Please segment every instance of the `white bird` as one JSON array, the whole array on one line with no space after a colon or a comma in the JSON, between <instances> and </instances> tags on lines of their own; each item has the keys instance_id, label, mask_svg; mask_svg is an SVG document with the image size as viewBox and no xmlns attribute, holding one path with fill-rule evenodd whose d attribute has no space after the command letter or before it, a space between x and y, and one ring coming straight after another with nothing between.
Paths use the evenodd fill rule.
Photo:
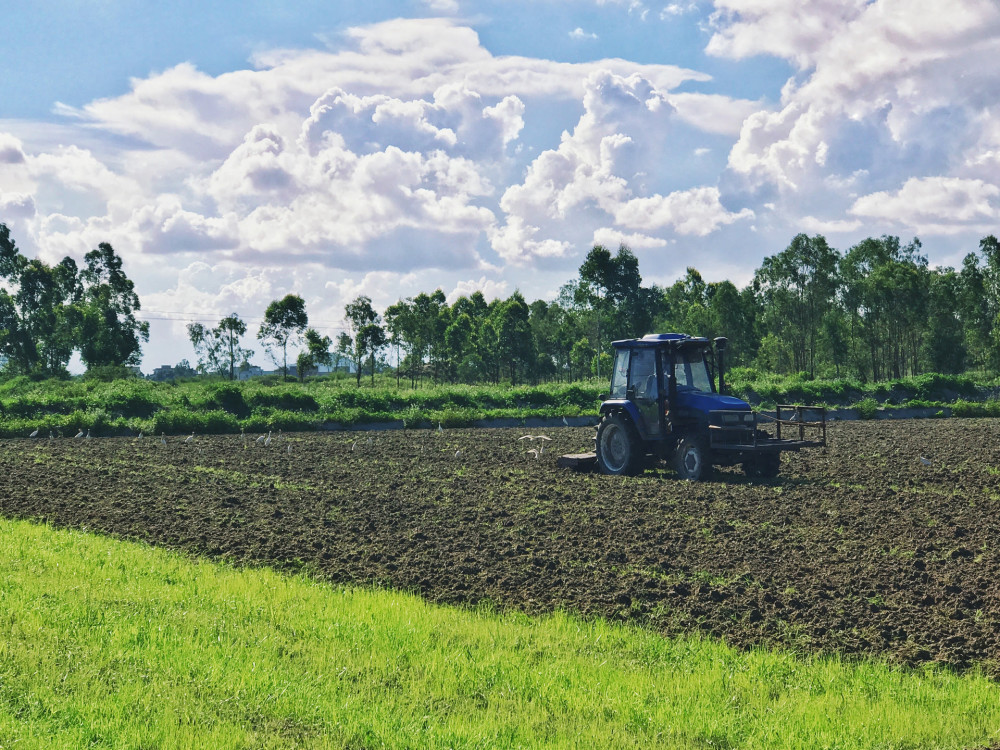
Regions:
<instances>
[{"instance_id":1,"label":"white bird","mask_svg":"<svg viewBox=\"0 0 1000 750\"><path fill-rule=\"evenodd\" d=\"M79 439L84 437L85 435L83 428L80 428L79 432L74 436L74 439Z\"/></svg>"},{"instance_id":2,"label":"white bird","mask_svg":"<svg viewBox=\"0 0 1000 750\"><path fill-rule=\"evenodd\" d=\"M138 434L137 439L141 440L144 436L141 430Z\"/></svg>"},{"instance_id":3,"label":"white bird","mask_svg":"<svg viewBox=\"0 0 1000 750\"><path fill-rule=\"evenodd\" d=\"M367 445L369 445L370 446L374 444L374 442L373 438L369 435L367 439Z\"/></svg>"},{"instance_id":4,"label":"white bird","mask_svg":"<svg viewBox=\"0 0 1000 750\"><path fill-rule=\"evenodd\" d=\"M192 431L191 435L190 435L184 439L184 443L186 444L191 443L194 439L195 433L196 432Z\"/></svg>"},{"instance_id":5,"label":"white bird","mask_svg":"<svg viewBox=\"0 0 1000 750\"><path fill-rule=\"evenodd\" d=\"M49 440L54 439L54 434L50 429L49 436Z\"/></svg>"},{"instance_id":6,"label":"white bird","mask_svg":"<svg viewBox=\"0 0 1000 750\"><path fill-rule=\"evenodd\" d=\"M454 453L456 459L458 459L462 456L462 452L460 448L459 450L456 450L455 455Z\"/></svg>"},{"instance_id":7,"label":"white bird","mask_svg":"<svg viewBox=\"0 0 1000 750\"><path fill-rule=\"evenodd\" d=\"M266 438L263 443L265 447L269 447L272 441L271 433L269 432Z\"/></svg>"},{"instance_id":8,"label":"white bird","mask_svg":"<svg viewBox=\"0 0 1000 750\"><path fill-rule=\"evenodd\" d=\"M267 435L261 434L254 442L259 445L264 444L266 440L270 437L270 430Z\"/></svg>"},{"instance_id":9,"label":"white bird","mask_svg":"<svg viewBox=\"0 0 1000 750\"><path fill-rule=\"evenodd\" d=\"M521 440L528 439L529 441L534 440L534 436L530 435L525 435L518 438L518 440Z\"/></svg>"},{"instance_id":10,"label":"white bird","mask_svg":"<svg viewBox=\"0 0 1000 750\"><path fill-rule=\"evenodd\" d=\"M165 433L161 432L161 445L166 446L167 442L165 438Z\"/></svg>"},{"instance_id":11,"label":"white bird","mask_svg":"<svg viewBox=\"0 0 1000 750\"><path fill-rule=\"evenodd\" d=\"M531 454L533 455L535 459L537 459L539 455L538 450L534 449L531 449L526 452L527 454Z\"/></svg>"},{"instance_id":12,"label":"white bird","mask_svg":"<svg viewBox=\"0 0 1000 750\"><path fill-rule=\"evenodd\" d=\"M246 437L245 433L244 428L241 428L241 436L240 434L241 442L245 445L246 443Z\"/></svg>"},{"instance_id":13,"label":"white bird","mask_svg":"<svg viewBox=\"0 0 1000 750\"><path fill-rule=\"evenodd\" d=\"M287 452L290 456L292 452L292 446L290 442L287 446Z\"/></svg>"},{"instance_id":14,"label":"white bird","mask_svg":"<svg viewBox=\"0 0 1000 750\"><path fill-rule=\"evenodd\" d=\"M85 439L91 439L91 430L88 428L87 432L85 436Z\"/></svg>"},{"instance_id":15,"label":"white bird","mask_svg":"<svg viewBox=\"0 0 1000 750\"><path fill-rule=\"evenodd\" d=\"M932 464L931 460L923 456L922 455L919 459L922 464L926 466L931 466Z\"/></svg>"},{"instance_id":16,"label":"white bird","mask_svg":"<svg viewBox=\"0 0 1000 750\"><path fill-rule=\"evenodd\" d=\"M356 449L357 445L357 441L354 441L351 447L351 451L353 452Z\"/></svg>"},{"instance_id":17,"label":"white bird","mask_svg":"<svg viewBox=\"0 0 1000 750\"><path fill-rule=\"evenodd\" d=\"M35 438L39 435L40 428L36 428L29 436L31 438Z\"/></svg>"},{"instance_id":18,"label":"white bird","mask_svg":"<svg viewBox=\"0 0 1000 750\"><path fill-rule=\"evenodd\" d=\"M544 444L545 443L541 444L539 450L538 449L538 454L539 456L543 454L544 452Z\"/></svg>"},{"instance_id":19,"label":"white bird","mask_svg":"<svg viewBox=\"0 0 1000 750\"><path fill-rule=\"evenodd\" d=\"M437 430L439 433L443 432L443 428L441 423L440 420L438 426Z\"/></svg>"},{"instance_id":20,"label":"white bird","mask_svg":"<svg viewBox=\"0 0 1000 750\"><path fill-rule=\"evenodd\" d=\"M570 426L568 421L566 417L564 416L562 419L564 426Z\"/></svg>"}]
</instances>

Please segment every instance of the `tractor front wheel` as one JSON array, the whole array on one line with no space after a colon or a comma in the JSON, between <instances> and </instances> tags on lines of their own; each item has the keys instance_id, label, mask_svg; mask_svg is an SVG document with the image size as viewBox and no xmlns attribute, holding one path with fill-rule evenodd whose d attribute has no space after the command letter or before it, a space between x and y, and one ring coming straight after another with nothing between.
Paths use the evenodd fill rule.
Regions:
<instances>
[{"instance_id":1,"label":"tractor front wheel","mask_svg":"<svg viewBox=\"0 0 1000 750\"><path fill-rule=\"evenodd\" d=\"M596 438L596 450L598 467L602 473L614 475L635 475L641 470L643 458L639 438L629 420L620 414L604 416L599 425Z\"/></svg>"},{"instance_id":2,"label":"tractor front wheel","mask_svg":"<svg viewBox=\"0 0 1000 750\"><path fill-rule=\"evenodd\" d=\"M697 481L707 478L711 469L707 447L704 442L690 437L685 437L678 442L674 455L674 468L680 478L688 480Z\"/></svg>"}]
</instances>

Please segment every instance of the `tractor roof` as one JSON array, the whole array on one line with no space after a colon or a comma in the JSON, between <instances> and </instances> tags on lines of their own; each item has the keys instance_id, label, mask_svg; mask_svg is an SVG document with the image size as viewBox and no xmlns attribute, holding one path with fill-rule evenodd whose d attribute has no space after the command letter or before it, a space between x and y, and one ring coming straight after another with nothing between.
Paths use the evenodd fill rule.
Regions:
<instances>
[{"instance_id":1,"label":"tractor roof","mask_svg":"<svg viewBox=\"0 0 1000 750\"><path fill-rule=\"evenodd\" d=\"M674 348L680 348L710 346L708 338L690 336L686 334L672 333L660 333L658 334L648 334L640 339L630 339L614 341L612 345L616 348L650 348L667 346Z\"/></svg>"}]
</instances>

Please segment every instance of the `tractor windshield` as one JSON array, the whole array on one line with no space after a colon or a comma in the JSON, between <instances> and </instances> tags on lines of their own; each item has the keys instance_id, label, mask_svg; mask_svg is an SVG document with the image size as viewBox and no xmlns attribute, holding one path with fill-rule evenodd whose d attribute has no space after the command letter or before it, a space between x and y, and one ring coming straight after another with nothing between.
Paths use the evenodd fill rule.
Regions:
<instances>
[{"instance_id":1,"label":"tractor windshield","mask_svg":"<svg viewBox=\"0 0 1000 750\"><path fill-rule=\"evenodd\" d=\"M694 348L679 350L675 355L674 371L677 387L681 389L690 389L708 393L713 391L712 382L704 358L703 350Z\"/></svg>"}]
</instances>

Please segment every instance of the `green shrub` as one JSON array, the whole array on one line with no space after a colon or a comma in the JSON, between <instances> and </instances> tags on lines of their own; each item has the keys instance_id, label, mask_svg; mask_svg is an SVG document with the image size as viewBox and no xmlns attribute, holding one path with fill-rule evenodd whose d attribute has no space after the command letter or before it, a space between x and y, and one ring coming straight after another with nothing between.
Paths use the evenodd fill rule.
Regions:
<instances>
[{"instance_id":1,"label":"green shrub","mask_svg":"<svg viewBox=\"0 0 1000 750\"><path fill-rule=\"evenodd\" d=\"M984 402L971 402L963 399L959 399L952 404L952 415L958 417L995 417L1000 416L1000 401L993 399L988 400Z\"/></svg>"},{"instance_id":2,"label":"green shrub","mask_svg":"<svg viewBox=\"0 0 1000 750\"><path fill-rule=\"evenodd\" d=\"M244 398L243 390L237 383L228 382L213 386L210 390L211 399L218 408L238 418L246 418L251 414L251 410Z\"/></svg>"},{"instance_id":3,"label":"green shrub","mask_svg":"<svg viewBox=\"0 0 1000 750\"><path fill-rule=\"evenodd\" d=\"M319 404L313 395L299 391L283 390L257 390L243 396L246 404L252 412L262 407L268 407L285 411L314 412L319 411Z\"/></svg>"},{"instance_id":4,"label":"green shrub","mask_svg":"<svg viewBox=\"0 0 1000 750\"><path fill-rule=\"evenodd\" d=\"M92 394L90 401L92 406L101 407L112 413L116 413L124 417L131 417L148 418L161 408L149 384L144 381L132 379L113 382L108 388Z\"/></svg>"},{"instance_id":5,"label":"green shrub","mask_svg":"<svg viewBox=\"0 0 1000 750\"><path fill-rule=\"evenodd\" d=\"M856 410L860 419L867 420L874 419L877 413L878 407L878 402L873 398L869 397L862 400L855 405Z\"/></svg>"},{"instance_id":6,"label":"green shrub","mask_svg":"<svg viewBox=\"0 0 1000 750\"><path fill-rule=\"evenodd\" d=\"M419 428L427 425L430 421L428 414L425 410L421 409L414 405L401 412L400 416L403 422L404 427L408 429Z\"/></svg>"}]
</instances>

